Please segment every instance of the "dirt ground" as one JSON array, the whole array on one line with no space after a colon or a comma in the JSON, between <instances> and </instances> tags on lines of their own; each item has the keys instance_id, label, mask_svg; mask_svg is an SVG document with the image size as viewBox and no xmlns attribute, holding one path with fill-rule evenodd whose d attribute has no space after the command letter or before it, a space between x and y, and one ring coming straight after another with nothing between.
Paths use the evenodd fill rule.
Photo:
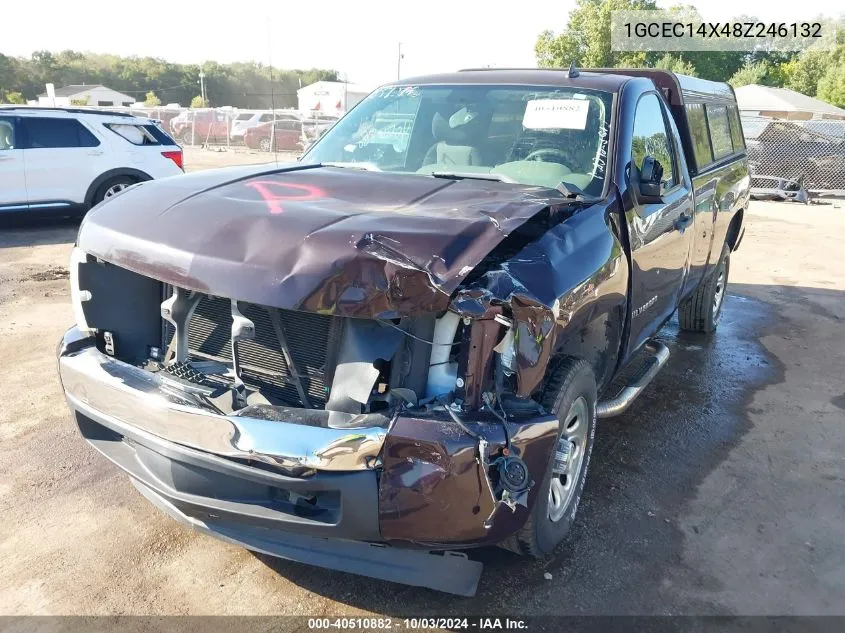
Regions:
<instances>
[{"instance_id":1,"label":"dirt ground","mask_svg":"<svg viewBox=\"0 0 845 633\"><path fill-rule=\"evenodd\" d=\"M205 149L188 148L184 149L184 160L186 172L197 171L231 165L237 165L259 163L267 163L277 161L281 163L295 161L298 154L287 152L268 153L241 147L236 147L228 149L224 147Z\"/></svg>"},{"instance_id":2,"label":"dirt ground","mask_svg":"<svg viewBox=\"0 0 845 633\"><path fill-rule=\"evenodd\" d=\"M195 533L165 517L145 501L122 474L82 440L71 421L57 378L54 350L61 333L72 323L66 267L77 225L64 221L0 226L0 372L4 401L0 414L0 614L187 614L386 615L513 614L845 614L845 386L845 267L842 263L845 202L821 204L753 203L747 215L747 234L731 262L729 295L719 332L712 338L681 334L673 322L663 333L673 357L646 393L625 416L601 422L577 526L553 559L534 563L495 549L475 553L486 565L477 597L460 598L262 557ZM185 158L190 170L234 162L266 162L268 154L192 151Z\"/></svg>"}]
</instances>

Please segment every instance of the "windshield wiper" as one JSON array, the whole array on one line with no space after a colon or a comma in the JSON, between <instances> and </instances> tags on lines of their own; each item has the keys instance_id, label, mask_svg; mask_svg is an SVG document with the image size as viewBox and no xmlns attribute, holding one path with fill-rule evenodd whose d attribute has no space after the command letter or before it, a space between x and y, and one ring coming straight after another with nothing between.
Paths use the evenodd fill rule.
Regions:
<instances>
[{"instance_id":1,"label":"windshield wiper","mask_svg":"<svg viewBox=\"0 0 845 633\"><path fill-rule=\"evenodd\" d=\"M377 166L371 163L360 162L322 162L319 166L324 166L355 169L369 171L382 171Z\"/></svg>"},{"instance_id":2,"label":"windshield wiper","mask_svg":"<svg viewBox=\"0 0 845 633\"><path fill-rule=\"evenodd\" d=\"M456 172L436 171L429 174L434 177L459 180L462 179L473 179L504 182L507 183L514 183L518 182L509 177L500 174L492 173Z\"/></svg>"}]
</instances>

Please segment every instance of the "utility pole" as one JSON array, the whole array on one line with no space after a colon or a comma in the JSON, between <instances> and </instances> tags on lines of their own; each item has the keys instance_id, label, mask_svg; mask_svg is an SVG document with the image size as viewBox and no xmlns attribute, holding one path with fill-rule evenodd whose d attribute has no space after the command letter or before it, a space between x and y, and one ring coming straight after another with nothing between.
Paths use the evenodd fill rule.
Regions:
<instances>
[{"instance_id":1,"label":"utility pole","mask_svg":"<svg viewBox=\"0 0 845 633\"><path fill-rule=\"evenodd\" d=\"M205 86L204 82L205 74L201 67L199 74L199 78L201 87L201 96L204 106L206 102L206 97Z\"/></svg>"},{"instance_id":2,"label":"utility pole","mask_svg":"<svg viewBox=\"0 0 845 633\"><path fill-rule=\"evenodd\" d=\"M397 80L401 78L401 61L404 57L401 51L402 44L400 41L398 44L397 71Z\"/></svg>"}]
</instances>

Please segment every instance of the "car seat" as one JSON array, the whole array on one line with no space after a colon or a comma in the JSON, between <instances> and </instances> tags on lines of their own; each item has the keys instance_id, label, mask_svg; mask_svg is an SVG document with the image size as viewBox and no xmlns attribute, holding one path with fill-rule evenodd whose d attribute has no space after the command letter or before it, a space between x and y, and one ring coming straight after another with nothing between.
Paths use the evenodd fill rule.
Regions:
<instances>
[{"instance_id":1,"label":"car seat","mask_svg":"<svg viewBox=\"0 0 845 633\"><path fill-rule=\"evenodd\" d=\"M439 113L435 113L432 119L432 135L435 141L424 157L423 165L435 164L439 166L452 165L468 166L482 164L481 156L477 148L469 144L470 139L475 138L483 121L478 117L473 118L452 128L451 122Z\"/></svg>"},{"instance_id":2,"label":"car seat","mask_svg":"<svg viewBox=\"0 0 845 633\"><path fill-rule=\"evenodd\" d=\"M6 123L0 123L0 150L9 150L14 149L14 142L12 136L12 130L10 125Z\"/></svg>"}]
</instances>

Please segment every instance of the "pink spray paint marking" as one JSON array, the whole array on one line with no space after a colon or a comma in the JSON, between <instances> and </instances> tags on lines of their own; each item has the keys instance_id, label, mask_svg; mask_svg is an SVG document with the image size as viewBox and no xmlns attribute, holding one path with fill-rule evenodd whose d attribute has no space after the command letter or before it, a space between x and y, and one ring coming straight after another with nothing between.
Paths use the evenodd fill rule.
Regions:
<instances>
[{"instance_id":1,"label":"pink spray paint marking","mask_svg":"<svg viewBox=\"0 0 845 633\"><path fill-rule=\"evenodd\" d=\"M256 190L265 202L271 214L281 214L284 210L281 203L288 201L302 201L318 199L325 197L325 193L318 187L308 185L265 180L247 181L245 185Z\"/></svg>"}]
</instances>

